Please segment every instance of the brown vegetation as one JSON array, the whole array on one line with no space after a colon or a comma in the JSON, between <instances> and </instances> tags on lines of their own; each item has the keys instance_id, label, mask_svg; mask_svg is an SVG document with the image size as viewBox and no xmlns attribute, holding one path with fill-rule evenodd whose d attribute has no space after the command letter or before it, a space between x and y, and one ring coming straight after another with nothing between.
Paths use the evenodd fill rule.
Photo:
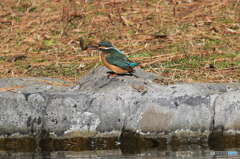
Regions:
<instances>
[{"instance_id":1,"label":"brown vegetation","mask_svg":"<svg viewBox=\"0 0 240 159\"><path fill-rule=\"evenodd\" d=\"M0 4L0 78L13 77L21 77L25 76L36 77L41 76L59 78L64 80L73 81L86 74L92 69L103 64L100 60L98 51L82 51L79 45L79 38L84 37L87 44L94 45L103 40L109 41L126 55L134 62L139 62L141 67L147 71L153 72L164 76L166 78L155 81L161 84L169 84L183 82L239 82L240 68L240 40L239 36L240 32L240 10L239 1L217 1L205 0L186 3L153 0L138 1L130 0L117 0L105 1L101 0L85 2L84 0L2 0Z\"/></svg>"}]
</instances>

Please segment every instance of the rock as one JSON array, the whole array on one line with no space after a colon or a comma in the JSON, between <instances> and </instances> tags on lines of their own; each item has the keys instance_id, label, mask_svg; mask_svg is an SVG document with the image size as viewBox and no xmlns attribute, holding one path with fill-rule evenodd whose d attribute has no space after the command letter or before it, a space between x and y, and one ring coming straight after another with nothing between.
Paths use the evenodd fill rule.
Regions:
<instances>
[{"instance_id":1,"label":"rock","mask_svg":"<svg viewBox=\"0 0 240 159\"><path fill-rule=\"evenodd\" d=\"M224 132L226 135L239 134L240 134L239 129L240 131L240 91L238 90L239 91L234 91L223 93L223 94L218 96L215 102L215 127L216 131Z\"/></svg>"},{"instance_id":2,"label":"rock","mask_svg":"<svg viewBox=\"0 0 240 159\"><path fill-rule=\"evenodd\" d=\"M155 139L159 138L166 139L170 141L177 138L182 141L188 141L195 142L199 140L206 141L212 132L221 130L222 132L239 129L238 110L239 105L240 87L240 83L224 84L194 83L180 84L165 86L154 83L152 80L162 78L159 75L146 72L136 67L135 77L127 75L115 77L108 77L106 72L110 71L106 67L102 66L94 69L87 75L78 80L79 85L72 83L68 83L58 79L44 78L20 78L0 79L0 87L25 86L25 87L10 91L0 92L0 134L2 138L19 138L24 137L62 139L78 137L103 138L119 138L135 137Z\"/></svg>"},{"instance_id":3,"label":"rock","mask_svg":"<svg viewBox=\"0 0 240 159\"><path fill-rule=\"evenodd\" d=\"M113 89L117 89L120 87L125 87L122 89L129 89L129 87L132 91L132 86L129 85L135 84L133 85L138 88L141 85L145 85L149 84L149 85L153 84L152 80L160 78L160 79L163 78L159 75L143 71L143 70L139 68L135 68L136 72L135 70L134 76L135 75L138 77L127 75L129 74L124 75L120 75L117 77L108 77L106 72L109 72L109 69L106 67L96 67L98 68L92 70L88 75L86 75L78 80L77 82L81 83L81 90L86 90L89 92L102 92L102 91L106 92Z\"/></svg>"}]
</instances>

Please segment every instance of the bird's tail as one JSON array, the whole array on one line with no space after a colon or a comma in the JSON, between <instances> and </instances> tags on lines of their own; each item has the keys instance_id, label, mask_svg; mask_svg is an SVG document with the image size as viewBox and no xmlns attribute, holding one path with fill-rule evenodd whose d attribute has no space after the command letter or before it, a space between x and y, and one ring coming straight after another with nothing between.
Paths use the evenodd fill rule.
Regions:
<instances>
[{"instance_id":1,"label":"bird's tail","mask_svg":"<svg viewBox=\"0 0 240 159\"><path fill-rule=\"evenodd\" d=\"M129 65L133 68L139 64L140 63L132 63Z\"/></svg>"}]
</instances>

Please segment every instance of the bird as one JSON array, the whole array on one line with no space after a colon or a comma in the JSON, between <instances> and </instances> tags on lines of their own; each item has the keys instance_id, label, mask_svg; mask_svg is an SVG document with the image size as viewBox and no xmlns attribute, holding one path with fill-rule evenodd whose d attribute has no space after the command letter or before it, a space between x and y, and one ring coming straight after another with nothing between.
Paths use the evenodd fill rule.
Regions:
<instances>
[{"instance_id":1,"label":"bird","mask_svg":"<svg viewBox=\"0 0 240 159\"><path fill-rule=\"evenodd\" d=\"M114 47L113 46L110 42L104 41L99 43L98 42L98 46L93 46L89 47L89 49L102 51L101 56L101 58L106 67L112 71L114 72L114 74L108 76L118 76L118 74L122 74L129 73L132 75L133 75L132 73L136 70L132 69L140 63L132 63L121 51Z\"/></svg>"}]
</instances>

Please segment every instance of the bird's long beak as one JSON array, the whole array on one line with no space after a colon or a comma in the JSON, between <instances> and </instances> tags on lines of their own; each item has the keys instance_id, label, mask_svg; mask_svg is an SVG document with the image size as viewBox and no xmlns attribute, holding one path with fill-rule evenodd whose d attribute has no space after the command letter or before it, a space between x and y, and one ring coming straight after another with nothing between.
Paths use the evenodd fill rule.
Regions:
<instances>
[{"instance_id":1,"label":"bird's long beak","mask_svg":"<svg viewBox=\"0 0 240 159\"><path fill-rule=\"evenodd\" d=\"M87 50L98 50L100 48L97 46L88 46Z\"/></svg>"}]
</instances>

